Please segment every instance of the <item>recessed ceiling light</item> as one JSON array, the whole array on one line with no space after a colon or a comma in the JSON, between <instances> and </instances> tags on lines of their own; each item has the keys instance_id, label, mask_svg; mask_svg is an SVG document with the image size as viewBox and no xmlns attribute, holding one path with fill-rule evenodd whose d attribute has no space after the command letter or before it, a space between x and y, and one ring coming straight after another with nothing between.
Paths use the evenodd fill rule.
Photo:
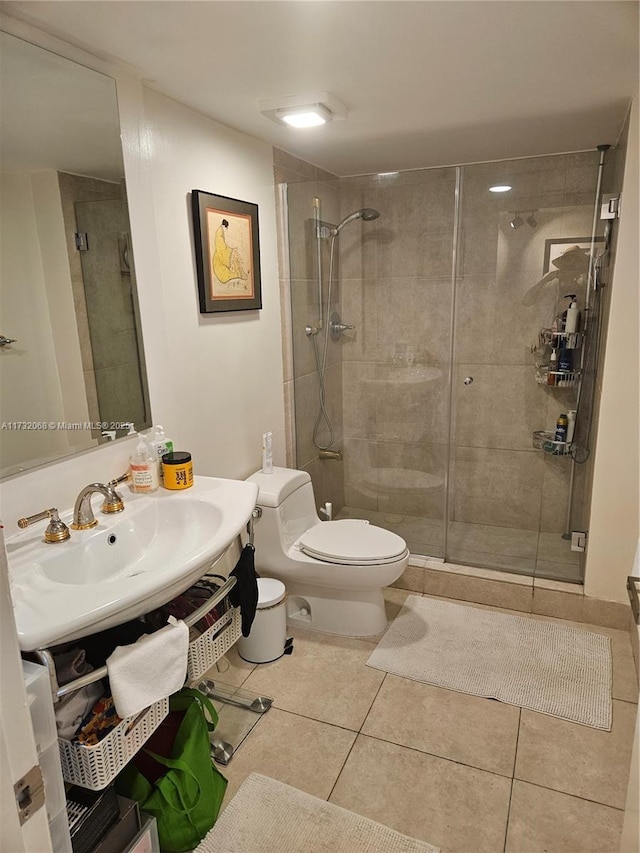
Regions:
<instances>
[{"instance_id":1,"label":"recessed ceiling light","mask_svg":"<svg viewBox=\"0 0 640 853\"><path fill-rule=\"evenodd\" d=\"M496 193L501 193L509 191L513 188L509 185L494 185L489 188L490 191Z\"/></svg>"},{"instance_id":2,"label":"recessed ceiling light","mask_svg":"<svg viewBox=\"0 0 640 853\"><path fill-rule=\"evenodd\" d=\"M276 112L277 118L294 128L306 128L319 126L331 121L332 117L331 111L321 104L312 104L278 110Z\"/></svg>"},{"instance_id":3,"label":"recessed ceiling light","mask_svg":"<svg viewBox=\"0 0 640 853\"><path fill-rule=\"evenodd\" d=\"M289 95L274 99L258 101L258 106L261 112L265 117L281 126L285 124L289 127L313 127L347 118L347 108L341 101L329 92L314 92L300 95Z\"/></svg>"}]
</instances>

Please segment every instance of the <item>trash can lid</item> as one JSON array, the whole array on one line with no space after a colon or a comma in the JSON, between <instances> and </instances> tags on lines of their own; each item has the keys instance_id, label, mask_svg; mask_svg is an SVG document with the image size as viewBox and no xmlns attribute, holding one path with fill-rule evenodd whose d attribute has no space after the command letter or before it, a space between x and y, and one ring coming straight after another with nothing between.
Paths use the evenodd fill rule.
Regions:
<instances>
[{"instance_id":1,"label":"trash can lid","mask_svg":"<svg viewBox=\"0 0 640 853\"><path fill-rule=\"evenodd\" d=\"M281 581L270 578L258 578L257 582L258 586L258 600L257 609L267 608L275 605L284 599L286 592L285 586Z\"/></svg>"}]
</instances>

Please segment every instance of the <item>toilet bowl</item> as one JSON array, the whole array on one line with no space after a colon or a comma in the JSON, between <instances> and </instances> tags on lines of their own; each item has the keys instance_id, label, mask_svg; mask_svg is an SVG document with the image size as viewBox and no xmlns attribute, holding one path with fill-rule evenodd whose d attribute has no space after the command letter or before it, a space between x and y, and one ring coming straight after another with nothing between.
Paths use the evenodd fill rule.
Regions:
<instances>
[{"instance_id":1,"label":"toilet bowl","mask_svg":"<svg viewBox=\"0 0 640 853\"><path fill-rule=\"evenodd\" d=\"M284 581L288 593L287 622L327 633L349 636L373 636L388 627L382 589L398 579L408 565L409 553L405 541L394 533L357 519L321 521L317 514L312 484L309 473L275 466L270 474L259 471L249 477L259 488L257 503L262 512L254 527L255 560L258 573Z\"/></svg>"}]
</instances>

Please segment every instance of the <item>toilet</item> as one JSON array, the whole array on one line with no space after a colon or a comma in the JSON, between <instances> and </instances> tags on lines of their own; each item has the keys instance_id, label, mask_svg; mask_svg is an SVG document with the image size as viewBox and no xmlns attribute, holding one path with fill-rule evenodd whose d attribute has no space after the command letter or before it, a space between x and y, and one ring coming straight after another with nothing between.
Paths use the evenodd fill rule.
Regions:
<instances>
[{"instance_id":1,"label":"toilet","mask_svg":"<svg viewBox=\"0 0 640 853\"><path fill-rule=\"evenodd\" d=\"M247 479L257 484L259 489L257 504L261 511L254 528L255 558L257 573L284 581L287 591L287 623L337 635L360 637L377 635L388 626L382 589L399 579L408 564L409 552L405 542L400 536L362 520L353 519L322 521L317 514L311 478L307 472L274 466L272 473L256 472Z\"/></svg>"}]
</instances>

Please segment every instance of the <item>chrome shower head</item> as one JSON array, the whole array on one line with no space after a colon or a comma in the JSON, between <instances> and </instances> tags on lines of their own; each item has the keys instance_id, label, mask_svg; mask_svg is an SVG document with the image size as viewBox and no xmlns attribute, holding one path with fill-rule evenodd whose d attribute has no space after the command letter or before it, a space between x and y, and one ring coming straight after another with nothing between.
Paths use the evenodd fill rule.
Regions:
<instances>
[{"instance_id":1,"label":"chrome shower head","mask_svg":"<svg viewBox=\"0 0 640 853\"><path fill-rule=\"evenodd\" d=\"M330 235L335 237L339 234L343 227L350 222L360 218L363 221L371 221L377 219L380 215L378 210L371 208L363 208L350 214L341 221L335 228L331 229Z\"/></svg>"}]
</instances>

